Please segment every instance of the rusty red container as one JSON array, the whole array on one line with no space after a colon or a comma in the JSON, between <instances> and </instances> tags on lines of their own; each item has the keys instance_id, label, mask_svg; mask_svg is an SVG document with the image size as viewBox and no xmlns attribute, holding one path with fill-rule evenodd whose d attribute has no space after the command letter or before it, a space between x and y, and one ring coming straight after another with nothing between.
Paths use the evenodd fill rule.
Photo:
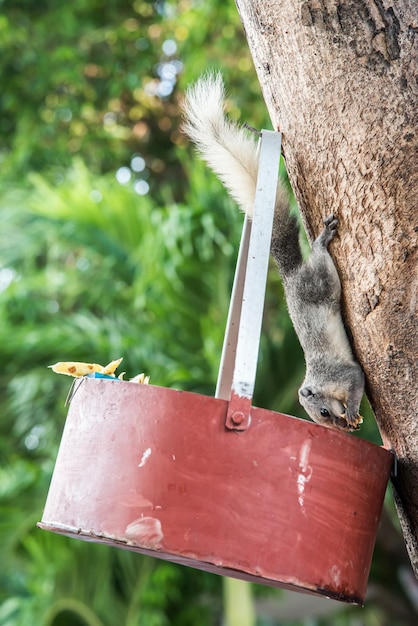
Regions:
<instances>
[{"instance_id":1,"label":"rusty red container","mask_svg":"<svg viewBox=\"0 0 418 626\"><path fill-rule=\"evenodd\" d=\"M375 540L392 461L391 452L347 434L268 410L252 407L250 424L240 432L226 428L228 401L165 388L116 381L85 379L80 383L71 403L40 528L135 551L217 573L275 586L311 592L354 603L363 603Z\"/></svg>"}]
</instances>

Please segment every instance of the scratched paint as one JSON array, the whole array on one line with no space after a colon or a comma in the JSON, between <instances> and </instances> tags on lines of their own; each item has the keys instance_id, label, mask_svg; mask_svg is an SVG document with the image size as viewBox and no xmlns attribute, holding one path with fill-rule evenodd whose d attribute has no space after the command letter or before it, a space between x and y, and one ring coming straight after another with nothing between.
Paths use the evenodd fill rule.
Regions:
<instances>
[{"instance_id":1,"label":"scratched paint","mask_svg":"<svg viewBox=\"0 0 418 626\"><path fill-rule=\"evenodd\" d=\"M251 381L239 379L240 380L233 381L233 386L232 390L239 398L248 399L252 399L252 390L255 384Z\"/></svg>"},{"instance_id":2,"label":"scratched paint","mask_svg":"<svg viewBox=\"0 0 418 626\"><path fill-rule=\"evenodd\" d=\"M333 582L336 586L337 588L341 583L341 573L340 569L337 565L333 565L329 571L330 577Z\"/></svg>"},{"instance_id":3,"label":"scratched paint","mask_svg":"<svg viewBox=\"0 0 418 626\"><path fill-rule=\"evenodd\" d=\"M129 542L134 545L138 545L146 548L157 549L161 547L161 543L164 537L160 520L152 517L142 517L133 521L126 527L124 535Z\"/></svg>"},{"instance_id":4,"label":"scratched paint","mask_svg":"<svg viewBox=\"0 0 418 626\"><path fill-rule=\"evenodd\" d=\"M152 452L151 448L147 448L143 454L140 462L138 465L139 468L143 467L146 463L150 456Z\"/></svg>"},{"instance_id":5,"label":"scratched paint","mask_svg":"<svg viewBox=\"0 0 418 626\"><path fill-rule=\"evenodd\" d=\"M309 458L312 442L311 440L306 440L302 445L299 452L299 462L297 478L298 501L303 514L306 515L305 506L305 486L311 480L312 474L312 468L309 464Z\"/></svg>"}]
</instances>

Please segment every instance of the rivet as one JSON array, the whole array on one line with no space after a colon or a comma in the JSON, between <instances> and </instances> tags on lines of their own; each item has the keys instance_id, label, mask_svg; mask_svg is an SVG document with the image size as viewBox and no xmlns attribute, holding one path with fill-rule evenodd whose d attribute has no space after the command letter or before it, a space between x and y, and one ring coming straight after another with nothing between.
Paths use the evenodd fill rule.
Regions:
<instances>
[{"instance_id":1,"label":"rivet","mask_svg":"<svg viewBox=\"0 0 418 626\"><path fill-rule=\"evenodd\" d=\"M243 412L239 411L235 411L231 416L231 419L234 424L238 426L239 425L240 425L244 422L245 418L245 414Z\"/></svg>"}]
</instances>

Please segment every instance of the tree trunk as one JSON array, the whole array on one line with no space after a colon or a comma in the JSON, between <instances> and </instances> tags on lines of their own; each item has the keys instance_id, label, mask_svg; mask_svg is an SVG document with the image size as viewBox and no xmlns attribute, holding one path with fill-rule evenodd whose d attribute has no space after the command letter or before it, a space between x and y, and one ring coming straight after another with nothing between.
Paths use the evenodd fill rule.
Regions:
<instances>
[{"instance_id":1,"label":"tree trunk","mask_svg":"<svg viewBox=\"0 0 418 626\"><path fill-rule=\"evenodd\" d=\"M355 352L365 371L368 397L376 416L384 444L394 450L398 458L398 474L394 482L395 499L410 558L416 575L418 571L418 444L417 377L418 333L416 318L417 295L418 183L417 111L418 99L418 0L305 0L236 0L274 128L283 131L283 149L289 174L310 238L319 233L322 217L334 211L340 220L339 237L330 247L343 284L343 313L352 335Z\"/></svg>"}]
</instances>

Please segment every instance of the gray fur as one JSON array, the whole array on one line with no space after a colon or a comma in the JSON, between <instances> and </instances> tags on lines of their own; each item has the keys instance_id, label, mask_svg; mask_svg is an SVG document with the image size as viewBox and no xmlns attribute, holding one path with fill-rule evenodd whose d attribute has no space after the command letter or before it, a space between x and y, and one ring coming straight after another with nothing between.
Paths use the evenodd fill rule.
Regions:
<instances>
[{"instance_id":1,"label":"gray fur","mask_svg":"<svg viewBox=\"0 0 418 626\"><path fill-rule=\"evenodd\" d=\"M299 231L296 219L289 214L288 199L283 187L279 184L277 193L271 245L271 253L276 262L283 281L289 313L304 352L306 364L306 375L299 392L299 400L312 420L328 427L349 431L358 429L362 421L358 411L364 388L364 376L361 368L354 358L342 321L340 304L341 286L337 271L327 248L337 232L338 220L332 215L324 220L324 229L313 244L311 253L307 261L303 261L299 243ZM184 129L198 147L199 152L225 184L228 190L250 217L255 193L258 164L256 146L252 138L247 135L245 130L230 122L224 115L224 90L221 75L209 73L188 90L183 107L186 119Z\"/></svg>"},{"instance_id":2,"label":"gray fur","mask_svg":"<svg viewBox=\"0 0 418 626\"><path fill-rule=\"evenodd\" d=\"M299 400L311 418L318 423L344 430L352 430L357 429L362 420L358 412L364 388L364 376L360 366L354 359L341 316L340 302L341 294L341 285L337 271L327 248L337 231L338 221L332 214L324 222L324 229L313 244L310 256L306 262L302 262L297 230L289 230L287 220L283 229L281 225L281 213L276 213L271 250L283 280L289 313L304 352L306 364L306 375L299 392ZM283 233L292 239L283 242Z\"/></svg>"}]
</instances>

